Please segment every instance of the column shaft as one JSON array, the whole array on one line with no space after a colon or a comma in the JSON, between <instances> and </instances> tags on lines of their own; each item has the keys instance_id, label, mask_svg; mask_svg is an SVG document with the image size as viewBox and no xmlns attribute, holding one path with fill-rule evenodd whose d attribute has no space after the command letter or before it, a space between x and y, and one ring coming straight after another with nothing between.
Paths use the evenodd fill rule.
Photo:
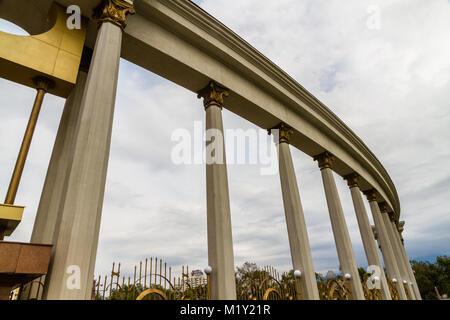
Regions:
<instances>
[{"instance_id":1,"label":"column shaft","mask_svg":"<svg viewBox=\"0 0 450 320\"><path fill-rule=\"evenodd\" d=\"M360 189L357 185L353 185L350 189L359 228L363 244L367 259L369 265L374 265L379 267L380 273L379 277L380 277L381 290L383 299L387 300L391 300L391 297L388 284L386 278L378 251L376 243L363 201Z\"/></svg>"},{"instance_id":2,"label":"column shaft","mask_svg":"<svg viewBox=\"0 0 450 320\"><path fill-rule=\"evenodd\" d=\"M402 256L407 266L407 269L411 280L413 284L413 288L415 295L416 300L422 300L421 296L414 273L411 266L410 261L406 252L406 248L404 246L400 233L397 228L395 228L396 234L400 243L400 247Z\"/></svg>"},{"instance_id":3,"label":"column shaft","mask_svg":"<svg viewBox=\"0 0 450 320\"><path fill-rule=\"evenodd\" d=\"M398 281L397 284L399 295L402 300L406 300L406 294L403 285L401 276L395 258L392 246L389 239L378 204L375 199L369 199L369 202L371 209L375 226L378 236L378 240L380 244L381 250L386 267L387 274L391 280L395 278Z\"/></svg>"},{"instance_id":4,"label":"column shaft","mask_svg":"<svg viewBox=\"0 0 450 320\"><path fill-rule=\"evenodd\" d=\"M342 207L331 167L331 164L334 158L327 152L326 152L315 157L313 159L318 160L323 182L332 228L342 273L351 275L351 283L353 298L357 300L363 300L365 299L363 290L351 242Z\"/></svg>"},{"instance_id":5,"label":"column shaft","mask_svg":"<svg viewBox=\"0 0 450 320\"><path fill-rule=\"evenodd\" d=\"M223 150L223 163L206 164L207 212L208 240L208 256L209 264L212 268L211 277L211 299L226 300L236 300L236 290L234 264L234 258L232 238L231 216L230 209L227 170L225 155L225 150ZM214 104L206 108L206 130L215 129L222 133L221 137L216 135L214 139L223 139L215 145L221 145L224 149L222 114L221 107Z\"/></svg>"},{"instance_id":6,"label":"column shaft","mask_svg":"<svg viewBox=\"0 0 450 320\"><path fill-rule=\"evenodd\" d=\"M66 101L57 134L40 201L34 224L30 241L31 243L54 244L55 240L54 238L57 221L60 216L59 206L62 198L62 191L67 171L70 156L73 149L73 139L76 135L76 129L78 124L81 101L88 73L80 71L78 74L77 83ZM23 297L27 297L41 299L42 295L42 289L35 283L29 283L23 287Z\"/></svg>"},{"instance_id":7,"label":"column shaft","mask_svg":"<svg viewBox=\"0 0 450 320\"><path fill-rule=\"evenodd\" d=\"M304 215L300 198L299 191L291 155L289 145L286 141L278 144L279 160L279 168L285 213L292 260L294 270L300 270L302 273L300 280L302 290L303 298L307 300L320 300L319 295L308 236Z\"/></svg>"},{"instance_id":8,"label":"column shaft","mask_svg":"<svg viewBox=\"0 0 450 320\"><path fill-rule=\"evenodd\" d=\"M61 202L63 187L67 172L69 161L73 148L74 138L78 128L80 108L86 81L87 73L80 71L78 74L77 82L73 90L66 101L58 130L43 189L31 236L30 242L35 243L54 244L54 234L55 228L59 214L59 206Z\"/></svg>"},{"instance_id":9,"label":"column shaft","mask_svg":"<svg viewBox=\"0 0 450 320\"><path fill-rule=\"evenodd\" d=\"M100 224L110 147L112 127L122 39L122 29L114 23L106 22L100 26L85 89L81 103L80 120L78 131L74 138L72 156L68 160L67 171L59 209L61 213L60 221L56 225L54 248L43 296L47 299L90 299Z\"/></svg>"},{"instance_id":10,"label":"column shaft","mask_svg":"<svg viewBox=\"0 0 450 320\"><path fill-rule=\"evenodd\" d=\"M388 214L389 213L382 213L383 220L392 246L395 258L403 281L406 281L406 287L411 299L413 299L414 293L413 295L411 284L411 279L410 281L406 265L397 240L394 233L395 231L392 226L392 223Z\"/></svg>"}]
</instances>

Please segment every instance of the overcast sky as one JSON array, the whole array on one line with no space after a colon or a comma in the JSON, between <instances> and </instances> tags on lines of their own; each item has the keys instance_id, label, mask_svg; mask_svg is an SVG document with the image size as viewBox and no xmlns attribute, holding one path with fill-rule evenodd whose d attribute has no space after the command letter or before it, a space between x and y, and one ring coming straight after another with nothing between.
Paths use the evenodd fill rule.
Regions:
<instances>
[{"instance_id":1,"label":"overcast sky","mask_svg":"<svg viewBox=\"0 0 450 320\"><path fill-rule=\"evenodd\" d=\"M368 145L388 171L398 191L402 210L400 219L406 221L404 237L410 259L433 259L438 255L450 254L450 147L450 4L448 0L400 0L380 1L346 0L315 0L243 1L205 0L197 3L273 61L328 106ZM193 131L195 121L204 122L205 111L194 94L122 59L120 71L110 159L97 260L96 274L109 272L112 261L121 261L125 272L146 257L162 257L177 271L182 263L202 270L207 263L205 165L174 165L171 160L171 152L176 143L171 141L173 130L184 128ZM235 260L236 266L248 261L262 265L272 265L285 272L292 267L278 175L261 176L259 165L230 165L228 170ZM26 205L22 223L8 240L28 243L64 103L62 98L46 95L16 201L17 205ZM310 157L291 148L303 204L316 272L337 271L339 266L319 169ZM1 114L0 137L0 196L5 195L34 99L35 90L0 79ZM348 188L342 178L335 175L358 265L367 265ZM225 128L256 128L251 124L224 109L223 116ZM14 28L2 20L0 30L14 32Z\"/></svg>"}]
</instances>

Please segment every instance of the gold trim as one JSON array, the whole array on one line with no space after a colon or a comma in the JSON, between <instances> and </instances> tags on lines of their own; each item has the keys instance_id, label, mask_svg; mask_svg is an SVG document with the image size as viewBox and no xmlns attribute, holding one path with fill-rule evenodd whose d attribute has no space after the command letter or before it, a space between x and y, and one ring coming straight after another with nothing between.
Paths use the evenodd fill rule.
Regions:
<instances>
[{"instance_id":1,"label":"gold trim","mask_svg":"<svg viewBox=\"0 0 450 320\"><path fill-rule=\"evenodd\" d=\"M388 211L388 207L387 202L383 201L384 202L380 202L378 203L380 210L381 213L387 213Z\"/></svg>"},{"instance_id":2,"label":"gold trim","mask_svg":"<svg viewBox=\"0 0 450 320\"><path fill-rule=\"evenodd\" d=\"M123 29L125 29L127 22L126 16L130 14L136 14L133 3L128 1L122 0L102 0L99 6L97 6L94 10L93 18L99 21L99 28L103 22L110 22L118 26Z\"/></svg>"},{"instance_id":3,"label":"gold trim","mask_svg":"<svg viewBox=\"0 0 450 320\"><path fill-rule=\"evenodd\" d=\"M390 221L395 223L395 216L393 212L388 212L388 215L390 219Z\"/></svg>"},{"instance_id":4,"label":"gold trim","mask_svg":"<svg viewBox=\"0 0 450 320\"><path fill-rule=\"evenodd\" d=\"M272 130L279 130L279 143L288 143L290 142L291 136L294 132L294 131L291 127L286 124L282 122L280 124L273 128L268 130L268 134L270 135L272 134Z\"/></svg>"},{"instance_id":5,"label":"gold trim","mask_svg":"<svg viewBox=\"0 0 450 320\"><path fill-rule=\"evenodd\" d=\"M282 299L283 298L279 292L274 288L270 288L266 290L263 296L263 300L268 300L269 296L271 293L275 293L278 297L280 299Z\"/></svg>"},{"instance_id":6,"label":"gold trim","mask_svg":"<svg viewBox=\"0 0 450 320\"><path fill-rule=\"evenodd\" d=\"M199 99L203 98L203 102L205 109L212 105L216 105L222 108L223 106L224 101L224 97L228 97L230 93L229 90L223 87L219 86L216 82L212 81L210 81L207 86L202 89L198 91L197 95L198 99Z\"/></svg>"},{"instance_id":7,"label":"gold trim","mask_svg":"<svg viewBox=\"0 0 450 320\"><path fill-rule=\"evenodd\" d=\"M375 189L371 189L369 190L363 191L363 193L367 198L369 202L371 202L376 201L377 197L377 193Z\"/></svg>"},{"instance_id":8,"label":"gold trim","mask_svg":"<svg viewBox=\"0 0 450 320\"><path fill-rule=\"evenodd\" d=\"M343 177L347 182L347 183L350 188L357 187L359 186L359 177L360 177L356 172L352 173Z\"/></svg>"},{"instance_id":9,"label":"gold trim","mask_svg":"<svg viewBox=\"0 0 450 320\"><path fill-rule=\"evenodd\" d=\"M156 289L148 289L144 291L137 297L136 301L137 300L141 300L146 296L153 293L159 295L164 300L168 300L168 299L164 292L160 290Z\"/></svg>"},{"instance_id":10,"label":"gold trim","mask_svg":"<svg viewBox=\"0 0 450 320\"><path fill-rule=\"evenodd\" d=\"M318 165L321 170L325 169L326 168L331 168L332 164L334 160L334 156L332 154L327 151L324 152L313 157L313 158L314 161L318 161Z\"/></svg>"}]
</instances>

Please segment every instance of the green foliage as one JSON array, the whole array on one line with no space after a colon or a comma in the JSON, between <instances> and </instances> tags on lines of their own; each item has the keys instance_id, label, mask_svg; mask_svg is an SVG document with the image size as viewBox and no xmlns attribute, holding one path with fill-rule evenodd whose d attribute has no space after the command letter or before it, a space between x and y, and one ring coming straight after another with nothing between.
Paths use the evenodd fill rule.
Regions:
<instances>
[{"instance_id":1,"label":"green foliage","mask_svg":"<svg viewBox=\"0 0 450 320\"><path fill-rule=\"evenodd\" d=\"M421 294L423 299L438 299L435 291L435 287L437 288L441 296L445 294L450 295L450 257L446 256L441 256L436 258L436 263L417 261L411 261L412 267L415 273L415 277Z\"/></svg>"}]
</instances>

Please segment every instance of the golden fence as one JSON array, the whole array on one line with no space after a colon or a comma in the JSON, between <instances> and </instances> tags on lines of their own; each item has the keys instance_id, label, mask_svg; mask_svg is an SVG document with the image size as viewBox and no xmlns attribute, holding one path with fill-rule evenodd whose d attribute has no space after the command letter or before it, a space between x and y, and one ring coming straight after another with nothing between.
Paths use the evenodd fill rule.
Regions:
<instances>
[{"instance_id":1,"label":"golden fence","mask_svg":"<svg viewBox=\"0 0 450 320\"><path fill-rule=\"evenodd\" d=\"M181 274L175 276L171 267L161 259L155 258L149 258L135 266L131 276L124 276L121 272L121 264L113 263L111 273L104 276L99 275L93 282L92 295L93 300L210 300L209 277L200 270L190 270L188 266L181 266ZM236 282L237 300L303 300L300 280L295 278L293 272L286 273L280 273L273 267L267 266L244 275L240 274L236 276ZM318 276L317 283L321 300L354 300L350 282L339 276L331 279L326 279ZM32 281L37 290L29 290L21 294L16 291L12 298L28 300L39 299L39 293L42 292L44 277ZM381 289L369 289L366 285L369 275L367 274L361 279L366 300L382 300ZM397 285L388 279L389 288L393 300L400 300ZM36 296L30 295L30 291L36 294Z\"/></svg>"},{"instance_id":2,"label":"golden fence","mask_svg":"<svg viewBox=\"0 0 450 320\"><path fill-rule=\"evenodd\" d=\"M181 266L181 276L172 276L172 267L167 267L167 263L157 258L150 258L134 267L133 277L125 277L120 275L120 263L116 271L114 262L110 276L98 277L94 284L93 299L102 300L209 300L209 278L200 270L193 270L189 274L189 267ZM295 278L292 271L288 273L279 273L274 267L266 266L247 275L241 275L236 277L237 300L302 300L300 280ZM353 298L350 281L337 277L330 279L318 278L318 287L321 300L352 300ZM362 282L366 300L382 300L381 289L369 289L366 284L369 275L365 275ZM396 285L389 281L389 285L393 299L399 300Z\"/></svg>"}]
</instances>

